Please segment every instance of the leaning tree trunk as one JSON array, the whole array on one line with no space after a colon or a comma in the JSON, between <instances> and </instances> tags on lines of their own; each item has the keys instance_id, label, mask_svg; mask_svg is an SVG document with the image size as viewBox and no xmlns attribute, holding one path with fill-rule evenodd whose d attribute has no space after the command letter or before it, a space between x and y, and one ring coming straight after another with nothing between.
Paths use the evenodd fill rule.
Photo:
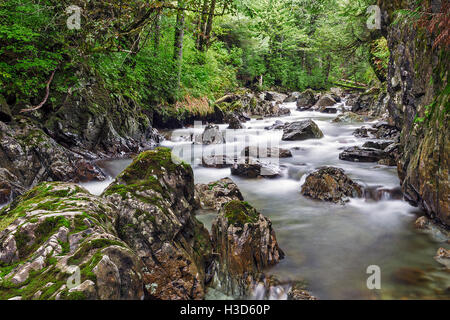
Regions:
<instances>
[{"instance_id":1,"label":"leaning tree trunk","mask_svg":"<svg viewBox=\"0 0 450 320\"><path fill-rule=\"evenodd\" d=\"M183 56L183 41L184 35L185 19L183 7L183 0L179 0L178 3L177 21L176 22L175 31L174 54L174 58L177 75L177 92L179 88L181 80L182 62Z\"/></svg>"}]
</instances>

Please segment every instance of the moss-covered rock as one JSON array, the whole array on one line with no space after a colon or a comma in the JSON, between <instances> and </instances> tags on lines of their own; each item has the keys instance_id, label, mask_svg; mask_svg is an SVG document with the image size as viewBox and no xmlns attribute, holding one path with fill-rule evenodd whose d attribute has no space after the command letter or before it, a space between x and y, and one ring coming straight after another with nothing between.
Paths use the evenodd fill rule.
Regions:
<instances>
[{"instance_id":1,"label":"moss-covered rock","mask_svg":"<svg viewBox=\"0 0 450 320\"><path fill-rule=\"evenodd\" d=\"M60 183L42 183L28 192L0 211L0 299L8 299L18 297L22 299L142 299L143 289L140 261L127 245L119 239L114 228L118 215L116 208L104 200L91 195L85 190L74 184Z\"/></svg>"},{"instance_id":2,"label":"moss-covered rock","mask_svg":"<svg viewBox=\"0 0 450 320\"><path fill-rule=\"evenodd\" d=\"M204 297L206 284L209 280L208 270L211 268L212 254L210 238L207 230L194 217L194 182L193 173L190 166L172 158L171 151L166 148L157 148L156 150L144 152L137 157L130 166L121 173L103 195L118 207L120 214L118 220L117 227L120 237L138 254L144 265L142 270L147 299L200 299Z\"/></svg>"},{"instance_id":3,"label":"moss-covered rock","mask_svg":"<svg viewBox=\"0 0 450 320\"><path fill-rule=\"evenodd\" d=\"M394 22L396 10L408 8L414 9L417 1L407 0L399 1L379 0L379 4L383 12L383 32L388 41L388 46L391 54L388 70L389 113L398 129L402 130L401 141L401 156L398 166L399 175L405 196L411 203L418 205L426 211L430 217L434 218L446 225L450 225L450 215L448 195L450 190L449 170L450 166L449 119L449 99L450 91L448 83L448 71L450 67L449 51L444 47L433 47L433 43L438 35L438 31L431 34L426 30L408 21ZM437 13L441 8L445 1L433 1L432 7ZM424 2L426 8L431 1Z\"/></svg>"}]
</instances>

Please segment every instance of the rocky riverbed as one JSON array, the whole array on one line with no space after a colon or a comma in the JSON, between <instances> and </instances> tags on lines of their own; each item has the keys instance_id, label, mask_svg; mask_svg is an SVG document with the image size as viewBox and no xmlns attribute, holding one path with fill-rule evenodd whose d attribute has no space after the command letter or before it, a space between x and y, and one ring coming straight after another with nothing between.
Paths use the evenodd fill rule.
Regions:
<instances>
[{"instance_id":1,"label":"rocky riverbed","mask_svg":"<svg viewBox=\"0 0 450 320\"><path fill-rule=\"evenodd\" d=\"M73 183L45 182L28 191L24 187L12 203L0 212L0 289L2 299L215 299L219 298L292 299L338 299L447 298L450 285L448 273L449 232L424 216L416 221L421 212L404 201L394 165L398 160L399 132L385 121L386 116L353 108L351 99L361 100L340 92L321 95L308 92L285 95L268 92L260 96L224 97L225 111L232 103L255 99L262 108L230 109L225 114L224 123L173 130L165 133L164 147L129 158L107 161L87 162L99 174L98 181ZM367 267L378 265L382 271L382 289L373 291L366 287ZM72 161L84 161L85 157L77 157L57 144ZM78 271L78 283L71 283ZM57 168L50 160L49 168ZM39 145L46 145L45 141L38 140ZM51 176L51 180L65 180Z\"/></svg>"}]
</instances>

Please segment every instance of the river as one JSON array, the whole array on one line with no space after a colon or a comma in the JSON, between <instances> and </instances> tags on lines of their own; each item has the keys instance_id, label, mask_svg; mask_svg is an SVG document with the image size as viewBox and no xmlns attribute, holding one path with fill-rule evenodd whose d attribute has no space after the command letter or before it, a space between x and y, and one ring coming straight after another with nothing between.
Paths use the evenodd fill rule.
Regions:
<instances>
[{"instance_id":1,"label":"river","mask_svg":"<svg viewBox=\"0 0 450 320\"><path fill-rule=\"evenodd\" d=\"M253 119L245 124L246 128L238 133L246 136L250 145L266 140L277 141L282 148L293 149L293 158L280 159L283 176L277 179L246 179L232 176L247 201L272 220L279 244L286 254L286 259L267 272L286 280L305 280L312 294L321 299L405 299L450 298L450 273L432 259L439 247L449 248L448 244L439 243L434 237L414 229L414 222L420 211L402 200L392 200L387 193L380 202L355 198L345 205L326 203L307 199L300 194L300 188L307 174L324 165L342 167L352 179L366 187L394 189L400 185L395 168L379 165L375 163L359 163L342 161L337 157L344 147L360 146L369 139L355 138L351 132L365 124L332 123L336 116L311 111L301 112L296 110L294 102L284 106L291 109L291 116L280 118ZM313 119L325 135L323 139L291 142L281 141L282 130L263 130L276 121L291 122L305 119ZM100 194L116 176L129 164L131 160L103 161L102 166L111 177L103 182L92 182L84 185L91 193ZM195 183L206 183L230 176L230 169L210 169L194 164ZM373 264L381 269L381 290L369 290L366 283L369 276L366 269ZM173 137L189 137L192 133L199 134L201 129L187 128L173 131ZM203 212L197 217L209 229L216 213ZM172 148L188 143L183 138L174 138L161 144ZM245 146L236 141L236 150L241 151ZM209 146L206 148L222 148L219 146ZM221 125L220 129L225 129L227 125Z\"/></svg>"}]
</instances>

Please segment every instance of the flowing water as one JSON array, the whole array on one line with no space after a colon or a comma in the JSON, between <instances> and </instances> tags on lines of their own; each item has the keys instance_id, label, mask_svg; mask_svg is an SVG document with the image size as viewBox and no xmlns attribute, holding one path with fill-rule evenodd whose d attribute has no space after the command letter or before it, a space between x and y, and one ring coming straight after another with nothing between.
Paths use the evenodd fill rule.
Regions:
<instances>
[{"instance_id":1,"label":"flowing water","mask_svg":"<svg viewBox=\"0 0 450 320\"><path fill-rule=\"evenodd\" d=\"M247 145L253 145L269 140L278 143L284 148L296 148L293 152L294 157L280 160L283 176L277 179L246 179L234 176L230 177L236 182L247 201L272 220L279 244L286 254L286 258L268 272L284 280L305 280L312 294L322 299L399 299L450 298L450 273L432 259L439 247L450 247L445 243L440 243L428 234L421 233L413 227L419 211L402 200L392 200L387 194L379 201L367 201L363 199L354 199L344 206L307 199L301 195L300 188L308 173L324 165L340 167L354 180L367 187L393 189L399 186L396 169L371 163L353 163L339 160L338 155L344 147L361 145L368 140L354 137L351 133L364 123L346 124L330 122L337 116L313 112L300 112L295 110L295 103L284 105L293 111L288 117L259 120L253 119L245 124L247 128L239 133L247 139L228 143L238 154ZM324 139L288 142L281 141L282 130L263 130L277 120L288 122L311 119L316 122L325 135ZM196 183L206 183L230 176L230 169L210 169L193 164ZM170 148L193 144L185 140L193 134L202 134L202 129L188 128L173 131L174 138L162 144ZM367 268L372 265L379 266L381 271L381 290L368 290L367 285ZM103 166L112 178L129 164L130 160L104 162ZM103 182L90 183L85 185L93 194L100 194L113 178ZM216 213L203 212L198 217L209 229ZM206 152L220 152L223 146L206 146Z\"/></svg>"}]
</instances>

